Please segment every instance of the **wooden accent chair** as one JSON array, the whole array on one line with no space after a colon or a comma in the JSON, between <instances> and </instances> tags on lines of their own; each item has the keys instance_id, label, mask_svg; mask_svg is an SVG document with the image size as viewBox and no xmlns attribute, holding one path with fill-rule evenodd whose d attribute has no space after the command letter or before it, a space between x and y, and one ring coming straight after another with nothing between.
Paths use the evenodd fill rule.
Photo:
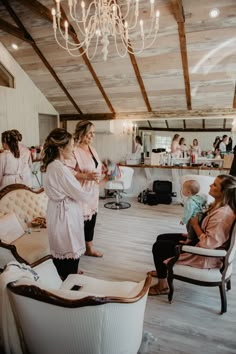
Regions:
<instances>
[{"instance_id":1,"label":"wooden accent chair","mask_svg":"<svg viewBox=\"0 0 236 354\"><path fill-rule=\"evenodd\" d=\"M105 190L108 190L114 192L114 195L116 199L114 202L109 202L105 204L105 208L117 210L130 208L129 207L131 206L130 203L124 202L121 201L121 193L127 190L131 187L132 180L134 172L133 168L123 166L118 167L120 168L121 177L111 181L108 181L105 185Z\"/></svg>"},{"instance_id":2,"label":"wooden accent chair","mask_svg":"<svg viewBox=\"0 0 236 354\"><path fill-rule=\"evenodd\" d=\"M46 211L48 198L43 189L35 191L22 184L14 184L7 186L0 191L0 271L2 271L5 265L11 261L16 260L27 264L31 264L40 259L50 254L49 244L48 240L47 229L42 228L30 229L28 225L33 218L38 217L46 217ZM1 236L3 229L2 218L13 213L20 224L23 231L21 235L12 241L3 240Z\"/></svg>"},{"instance_id":3,"label":"wooden accent chair","mask_svg":"<svg viewBox=\"0 0 236 354\"><path fill-rule=\"evenodd\" d=\"M49 258L32 268L40 276L37 281L22 278L17 281L8 283L7 290L12 308L21 336L23 352L35 354L47 354L51 353L66 354L115 354L122 353L137 354L142 340L144 315L148 291L151 281L150 276L138 283L123 281L118 282L101 280L77 274L70 275L63 283L58 275L51 259ZM4 275L7 269L0 276L0 278Z\"/></svg>"},{"instance_id":4,"label":"wooden accent chair","mask_svg":"<svg viewBox=\"0 0 236 354\"><path fill-rule=\"evenodd\" d=\"M170 290L168 296L169 301L172 301L174 291L173 280L175 279L197 285L204 286L214 287L218 286L220 291L221 301L221 315L227 311L227 306L226 289L231 290L231 278L233 267L233 261L236 250L236 222L235 220L230 232L230 236L227 249L208 249L197 247L184 245L176 246L176 256L168 262L167 266L168 268L168 282ZM222 268L206 269L201 269L180 264L175 264L182 252L203 256L212 257L217 257L221 258L223 263Z\"/></svg>"}]
</instances>

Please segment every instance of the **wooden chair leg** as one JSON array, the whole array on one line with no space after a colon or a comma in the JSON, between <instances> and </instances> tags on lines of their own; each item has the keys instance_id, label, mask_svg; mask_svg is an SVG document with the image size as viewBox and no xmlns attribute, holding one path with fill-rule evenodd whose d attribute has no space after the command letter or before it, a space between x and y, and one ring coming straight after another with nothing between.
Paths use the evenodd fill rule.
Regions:
<instances>
[{"instance_id":1,"label":"wooden chair leg","mask_svg":"<svg viewBox=\"0 0 236 354\"><path fill-rule=\"evenodd\" d=\"M169 288L168 299L171 304L173 296L174 290L173 279L172 275L168 275L167 279Z\"/></svg>"},{"instance_id":2,"label":"wooden chair leg","mask_svg":"<svg viewBox=\"0 0 236 354\"><path fill-rule=\"evenodd\" d=\"M226 287L227 291L231 290L231 280L229 279L226 284Z\"/></svg>"},{"instance_id":3,"label":"wooden chair leg","mask_svg":"<svg viewBox=\"0 0 236 354\"><path fill-rule=\"evenodd\" d=\"M227 309L227 305L226 292L225 285L224 283L220 285L219 286L220 293L221 299L221 314L226 313Z\"/></svg>"}]
</instances>

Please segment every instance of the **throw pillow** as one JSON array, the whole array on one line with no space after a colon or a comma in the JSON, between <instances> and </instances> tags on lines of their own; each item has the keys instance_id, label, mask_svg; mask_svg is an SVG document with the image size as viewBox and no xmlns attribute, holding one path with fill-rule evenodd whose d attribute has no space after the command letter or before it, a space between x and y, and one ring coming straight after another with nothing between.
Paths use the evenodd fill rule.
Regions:
<instances>
[{"instance_id":1,"label":"throw pillow","mask_svg":"<svg viewBox=\"0 0 236 354\"><path fill-rule=\"evenodd\" d=\"M10 244L11 243L24 234L24 230L17 218L17 217L14 212L10 212L1 216L0 217L0 239L5 242Z\"/></svg>"}]
</instances>

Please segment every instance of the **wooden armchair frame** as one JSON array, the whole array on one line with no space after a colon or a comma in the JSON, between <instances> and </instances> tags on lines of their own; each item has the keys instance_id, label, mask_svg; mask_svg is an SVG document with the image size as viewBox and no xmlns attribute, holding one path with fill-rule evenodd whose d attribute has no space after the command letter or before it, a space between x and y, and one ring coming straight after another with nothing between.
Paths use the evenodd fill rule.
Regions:
<instances>
[{"instance_id":1,"label":"wooden armchair frame","mask_svg":"<svg viewBox=\"0 0 236 354\"><path fill-rule=\"evenodd\" d=\"M227 304L226 289L229 290L231 289L231 285L232 263L235 253L236 245L236 222L235 220L231 228L230 235L228 242L228 247L225 249L214 249L214 250L191 246L181 245L176 246L176 255L169 261L167 265L168 271L168 282L170 290L168 296L169 302L171 303L173 297L174 289L173 280L176 279L189 283L202 286L214 287L218 286L219 288L221 300L221 315L227 311ZM179 258L180 254L185 252L201 256L208 257L217 257L221 258L223 263L221 269L219 269L219 275L220 273L219 281L206 281L192 278L181 275L180 271L177 275L175 272L175 265ZM199 269L199 271L208 271L208 269ZM185 267L193 268L186 265ZM176 266L178 267L178 263Z\"/></svg>"}]
</instances>

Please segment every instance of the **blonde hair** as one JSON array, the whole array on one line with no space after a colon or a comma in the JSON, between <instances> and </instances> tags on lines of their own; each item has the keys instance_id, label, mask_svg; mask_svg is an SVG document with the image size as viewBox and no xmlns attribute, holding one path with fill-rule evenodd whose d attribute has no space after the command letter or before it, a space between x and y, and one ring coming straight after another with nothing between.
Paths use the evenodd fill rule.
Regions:
<instances>
[{"instance_id":1,"label":"blonde hair","mask_svg":"<svg viewBox=\"0 0 236 354\"><path fill-rule=\"evenodd\" d=\"M199 192L200 188L200 183L199 185L198 181L194 180L188 180L184 182L185 186L190 190L191 194L191 195L195 195Z\"/></svg>"},{"instance_id":2,"label":"blonde hair","mask_svg":"<svg viewBox=\"0 0 236 354\"><path fill-rule=\"evenodd\" d=\"M86 135L90 130L93 125L94 127L93 123L87 120L81 120L83 121L79 121L76 125L75 131L73 135L75 142L76 142L80 143Z\"/></svg>"}]
</instances>

